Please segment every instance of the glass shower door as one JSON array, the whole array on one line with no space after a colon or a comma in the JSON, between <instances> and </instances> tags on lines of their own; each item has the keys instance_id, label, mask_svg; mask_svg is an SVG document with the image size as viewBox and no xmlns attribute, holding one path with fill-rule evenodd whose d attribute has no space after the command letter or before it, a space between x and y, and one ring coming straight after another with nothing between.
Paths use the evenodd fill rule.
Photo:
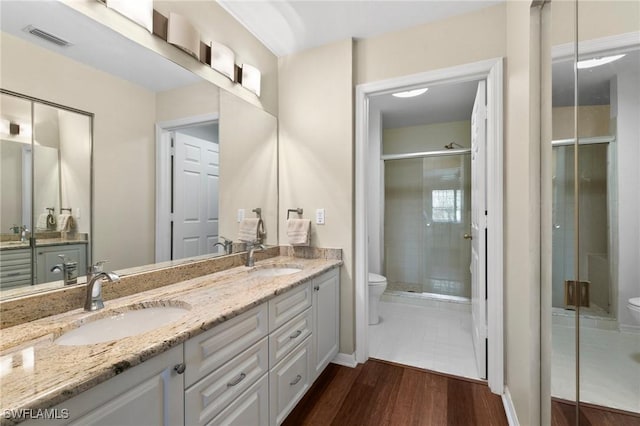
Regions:
<instances>
[{"instance_id":1,"label":"glass shower door","mask_svg":"<svg viewBox=\"0 0 640 426\"><path fill-rule=\"evenodd\" d=\"M469 299L471 294L470 258L471 254L470 240L464 238L465 234L470 232L470 208L471 186L470 157L467 153L385 161L385 269L391 291L415 293L433 297L460 298Z\"/></svg>"}]
</instances>

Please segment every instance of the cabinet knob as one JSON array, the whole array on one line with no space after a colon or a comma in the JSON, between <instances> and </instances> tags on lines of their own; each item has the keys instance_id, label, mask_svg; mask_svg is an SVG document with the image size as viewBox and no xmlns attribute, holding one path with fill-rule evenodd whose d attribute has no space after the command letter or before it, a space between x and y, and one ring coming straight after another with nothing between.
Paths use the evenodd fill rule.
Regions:
<instances>
[{"instance_id":1,"label":"cabinet knob","mask_svg":"<svg viewBox=\"0 0 640 426\"><path fill-rule=\"evenodd\" d=\"M175 370L178 374L182 374L184 373L186 369L186 365L183 363L181 363L174 366L174 372Z\"/></svg>"},{"instance_id":2,"label":"cabinet knob","mask_svg":"<svg viewBox=\"0 0 640 426\"><path fill-rule=\"evenodd\" d=\"M314 286L314 291L319 291L320 287L321 286L318 285Z\"/></svg>"}]
</instances>

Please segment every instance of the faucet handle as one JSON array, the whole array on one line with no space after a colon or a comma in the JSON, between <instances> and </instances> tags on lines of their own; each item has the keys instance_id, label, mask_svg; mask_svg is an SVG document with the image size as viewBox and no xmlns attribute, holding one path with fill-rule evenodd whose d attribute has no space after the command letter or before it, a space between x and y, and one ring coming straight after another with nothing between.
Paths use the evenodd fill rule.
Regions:
<instances>
[{"instance_id":1,"label":"faucet handle","mask_svg":"<svg viewBox=\"0 0 640 426\"><path fill-rule=\"evenodd\" d=\"M96 273L103 272L103 268L104 264L108 263L110 261L106 260L98 260L100 261L96 261L93 265L88 266L91 273Z\"/></svg>"}]
</instances>

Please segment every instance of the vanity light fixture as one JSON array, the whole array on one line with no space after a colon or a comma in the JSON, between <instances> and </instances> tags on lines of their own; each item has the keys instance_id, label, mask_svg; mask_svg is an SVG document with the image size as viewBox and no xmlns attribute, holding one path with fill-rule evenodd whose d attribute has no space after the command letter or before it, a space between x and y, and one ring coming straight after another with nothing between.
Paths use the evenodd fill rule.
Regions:
<instances>
[{"instance_id":1,"label":"vanity light fixture","mask_svg":"<svg viewBox=\"0 0 640 426\"><path fill-rule=\"evenodd\" d=\"M176 13L170 12L168 18L167 41L177 47L199 60L200 44L200 36L198 30L192 25L188 19Z\"/></svg>"},{"instance_id":2,"label":"vanity light fixture","mask_svg":"<svg viewBox=\"0 0 640 426\"><path fill-rule=\"evenodd\" d=\"M627 55L623 54L615 55L601 57L597 57L585 60L581 60L577 62L577 69L586 69L595 67L607 64L616 61Z\"/></svg>"},{"instance_id":3,"label":"vanity light fixture","mask_svg":"<svg viewBox=\"0 0 640 426\"><path fill-rule=\"evenodd\" d=\"M392 96L400 98L409 98L418 96L423 94L427 92L428 88L420 88L422 89L417 89L406 91L394 93L393 92Z\"/></svg>"},{"instance_id":4,"label":"vanity light fixture","mask_svg":"<svg viewBox=\"0 0 640 426\"><path fill-rule=\"evenodd\" d=\"M153 31L153 0L106 0L106 6L112 9L126 17L132 21L148 30L151 34Z\"/></svg>"},{"instance_id":5,"label":"vanity light fixture","mask_svg":"<svg viewBox=\"0 0 640 426\"><path fill-rule=\"evenodd\" d=\"M241 73L241 81L242 86L255 94L259 97L261 90L261 74L260 70L253 66L246 64L242 64Z\"/></svg>"},{"instance_id":6,"label":"vanity light fixture","mask_svg":"<svg viewBox=\"0 0 640 426\"><path fill-rule=\"evenodd\" d=\"M211 52L211 67L226 76L233 82L235 78L235 53L228 47L222 44L215 42L210 42Z\"/></svg>"}]
</instances>

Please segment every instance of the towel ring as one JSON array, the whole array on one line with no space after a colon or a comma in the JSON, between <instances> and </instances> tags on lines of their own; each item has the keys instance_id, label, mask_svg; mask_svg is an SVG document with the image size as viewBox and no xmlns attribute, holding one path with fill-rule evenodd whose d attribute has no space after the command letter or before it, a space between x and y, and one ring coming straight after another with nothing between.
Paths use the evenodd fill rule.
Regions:
<instances>
[{"instance_id":1,"label":"towel ring","mask_svg":"<svg viewBox=\"0 0 640 426\"><path fill-rule=\"evenodd\" d=\"M289 219L291 211L292 212L294 212L301 216L302 216L303 212L303 209L301 208L296 208L294 209L288 209L287 212L287 220Z\"/></svg>"}]
</instances>

